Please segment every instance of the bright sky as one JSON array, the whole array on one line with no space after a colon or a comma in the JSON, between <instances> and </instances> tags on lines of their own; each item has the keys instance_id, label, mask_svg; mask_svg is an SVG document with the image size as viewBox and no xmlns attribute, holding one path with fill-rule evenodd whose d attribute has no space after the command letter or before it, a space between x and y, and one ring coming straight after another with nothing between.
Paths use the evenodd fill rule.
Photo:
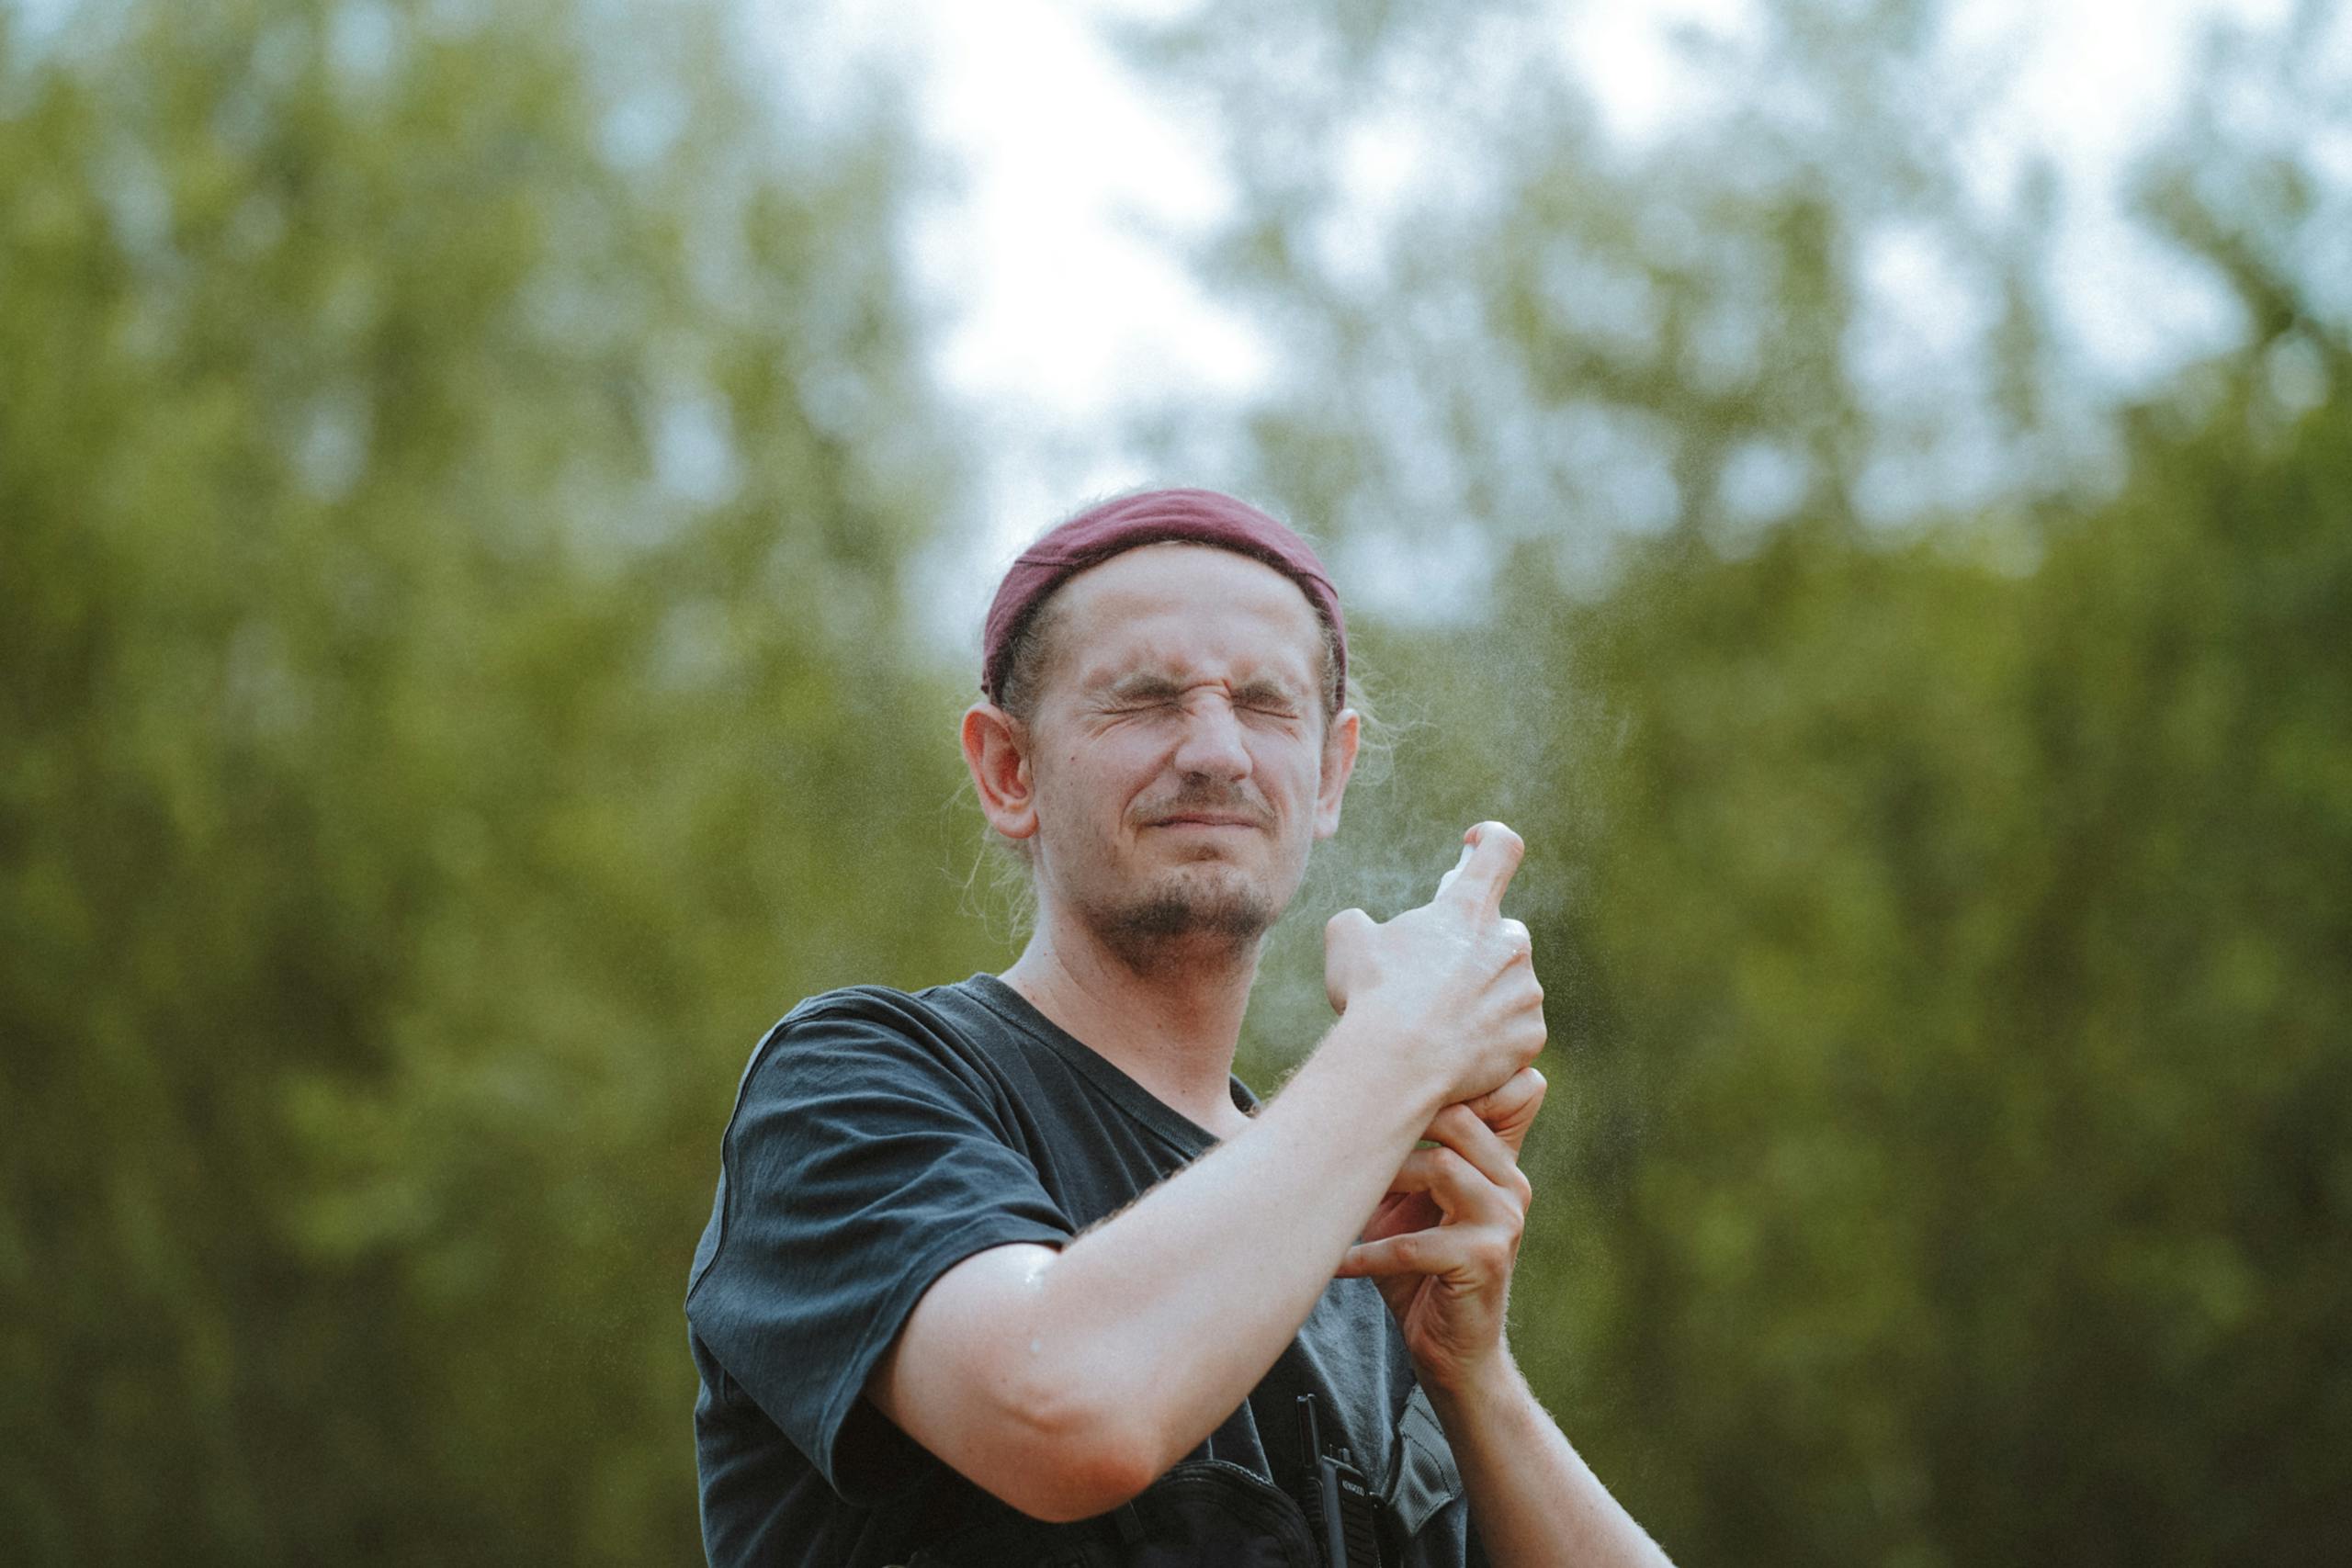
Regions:
<instances>
[{"instance_id":1,"label":"bright sky","mask_svg":"<svg viewBox=\"0 0 2352 1568\"><path fill-rule=\"evenodd\" d=\"M1238 405L1268 374L1270 350L1245 321L1206 297L1186 271L1182 248L1224 213L1231 196L1214 162L1215 145L1126 69L1096 30L1102 17L1182 14L1189 0L831 0L853 46L913 65L920 133L961 169L962 186L922 212L912 238L920 286L949 314L935 368L989 465L972 511L979 529L935 562L927 585L948 651L974 648L987 592L1019 545L1089 495L1157 479L1125 445L1122 423L1143 407L1180 395L1194 410ZM2290 0L1963 0L1953 8L1967 49L2018 45L2008 144L1983 150L1991 175L2029 150L2047 152L2065 174L2068 194L2054 274L2063 308L2092 361L2128 380L2200 351L2228 327L2118 215L2113 175L2174 107L2196 30L2217 14L2262 23L2281 20ZM1736 32L1748 10L1746 0L1592 1L1571 7L1570 53L1612 131L1639 141L1701 107L1666 35L1679 22ZM776 29L807 46L806 13L795 0L764 0Z\"/></svg>"},{"instance_id":2,"label":"bright sky","mask_svg":"<svg viewBox=\"0 0 2352 1568\"><path fill-rule=\"evenodd\" d=\"M1171 16L1185 6L1129 0L836 0L854 36L910 45L925 85L915 103L921 133L959 167L962 189L920 214L911 241L920 286L950 313L934 367L944 389L962 405L962 428L989 466L971 511L978 531L935 558L918 593L942 610L933 624L951 652L975 651L988 593L1018 547L1083 499L1158 478L1124 447L1121 431L1149 402L1177 394L1196 408L1239 400L1261 383L1269 357L1255 332L1207 297L1188 273L1183 250L1226 213L1231 197L1204 138L1182 124L1125 66L1096 30L1102 17Z\"/></svg>"}]
</instances>

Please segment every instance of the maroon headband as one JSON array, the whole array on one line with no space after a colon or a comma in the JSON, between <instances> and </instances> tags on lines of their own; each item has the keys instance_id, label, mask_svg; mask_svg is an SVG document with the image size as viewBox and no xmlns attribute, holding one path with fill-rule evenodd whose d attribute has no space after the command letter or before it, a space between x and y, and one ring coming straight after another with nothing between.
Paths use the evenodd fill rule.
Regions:
<instances>
[{"instance_id":1,"label":"maroon headband","mask_svg":"<svg viewBox=\"0 0 2352 1568\"><path fill-rule=\"evenodd\" d=\"M1124 495L1090 509L1050 530L1018 558L1001 581L985 623L981 689L991 701L998 701L1015 637L1042 601L1069 577L1129 548L1154 543L1186 542L1225 548L1259 559L1293 579L1331 631L1335 652L1334 694L1344 700L1347 637L1337 593L1318 558L1301 536L1260 510L1221 492L1200 489L1165 489Z\"/></svg>"}]
</instances>

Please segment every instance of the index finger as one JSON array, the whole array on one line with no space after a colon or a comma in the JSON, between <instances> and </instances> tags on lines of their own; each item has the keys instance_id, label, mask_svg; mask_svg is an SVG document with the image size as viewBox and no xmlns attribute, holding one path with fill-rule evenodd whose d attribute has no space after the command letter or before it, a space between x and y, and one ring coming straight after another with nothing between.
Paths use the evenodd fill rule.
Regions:
<instances>
[{"instance_id":1,"label":"index finger","mask_svg":"<svg viewBox=\"0 0 2352 1568\"><path fill-rule=\"evenodd\" d=\"M1445 880L1440 894L1489 919L1498 919L1503 896L1523 855L1524 842L1517 833L1499 821L1480 822L1471 829L1471 846L1462 863Z\"/></svg>"},{"instance_id":2,"label":"index finger","mask_svg":"<svg viewBox=\"0 0 2352 1568\"><path fill-rule=\"evenodd\" d=\"M1429 1125L1424 1136L1452 1150L1491 1183L1506 1189L1514 1188L1522 1176L1517 1163L1517 1150L1468 1110L1466 1105L1447 1106Z\"/></svg>"}]
</instances>

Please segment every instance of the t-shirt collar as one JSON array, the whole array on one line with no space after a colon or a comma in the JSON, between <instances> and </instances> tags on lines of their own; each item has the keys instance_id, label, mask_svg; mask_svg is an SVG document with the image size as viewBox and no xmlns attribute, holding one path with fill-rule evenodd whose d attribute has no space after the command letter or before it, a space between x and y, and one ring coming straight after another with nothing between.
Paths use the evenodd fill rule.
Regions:
<instances>
[{"instance_id":1,"label":"t-shirt collar","mask_svg":"<svg viewBox=\"0 0 2352 1568\"><path fill-rule=\"evenodd\" d=\"M1140 1120L1168 1134L1189 1153L1202 1153L1218 1142L1217 1135L1165 1102L1102 1054L1054 1022L1014 988L993 973L978 972L967 983L984 1002L1018 1027L1071 1062L1108 1095ZM1238 1077L1228 1072L1228 1092L1238 1109L1253 1115L1259 1108L1259 1099Z\"/></svg>"}]
</instances>

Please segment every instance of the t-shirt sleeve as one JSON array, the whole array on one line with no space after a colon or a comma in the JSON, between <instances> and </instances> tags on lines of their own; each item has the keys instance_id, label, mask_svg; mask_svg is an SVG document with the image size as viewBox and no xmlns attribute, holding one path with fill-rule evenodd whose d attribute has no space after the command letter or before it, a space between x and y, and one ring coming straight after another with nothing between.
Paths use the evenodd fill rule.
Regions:
<instances>
[{"instance_id":1,"label":"t-shirt sleeve","mask_svg":"<svg viewBox=\"0 0 2352 1568\"><path fill-rule=\"evenodd\" d=\"M747 1070L723 1146L719 1225L690 1287L686 1312L695 1332L720 1365L848 1503L870 1506L933 1461L859 1395L922 1292L955 1263L989 1247L1021 1241L1059 1246L1076 1232L1012 1138L1000 1097L978 1065L910 1020L827 1008L790 1016L769 1035Z\"/></svg>"}]
</instances>

